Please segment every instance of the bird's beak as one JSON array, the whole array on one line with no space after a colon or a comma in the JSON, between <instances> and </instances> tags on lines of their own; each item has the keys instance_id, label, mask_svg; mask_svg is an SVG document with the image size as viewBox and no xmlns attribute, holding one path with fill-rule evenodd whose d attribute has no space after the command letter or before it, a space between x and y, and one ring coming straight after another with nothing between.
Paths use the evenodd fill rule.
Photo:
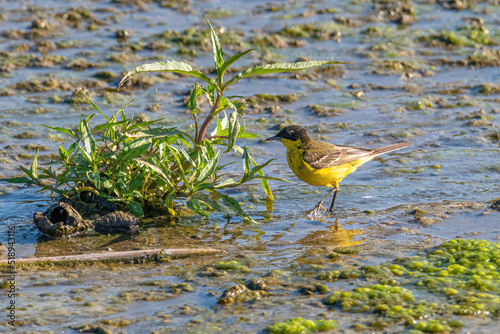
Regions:
<instances>
[{"instance_id":1,"label":"bird's beak","mask_svg":"<svg viewBox=\"0 0 500 334\"><path fill-rule=\"evenodd\" d=\"M263 141L271 141L275 140L280 141L281 139L281 137L275 136L268 138Z\"/></svg>"}]
</instances>

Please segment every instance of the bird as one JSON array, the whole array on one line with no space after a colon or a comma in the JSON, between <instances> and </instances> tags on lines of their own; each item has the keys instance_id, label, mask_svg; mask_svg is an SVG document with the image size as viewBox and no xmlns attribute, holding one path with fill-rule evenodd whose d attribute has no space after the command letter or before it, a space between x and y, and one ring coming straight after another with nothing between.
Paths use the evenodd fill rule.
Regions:
<instances>
[{"instance_id":1,"label":"bird","mask_svg":"<svg viewBox=\"0 0 500 334\"><path fill-rule=\"evenodd\" d=\"M346 176L355 171L360 166L365 163L382 154L401 149L413 145L408 142L403 142L381 147L380 148L370 149L336 145L312 139L305 128L299 125L289 125L280 130L275 136L265 139L265 141L271 141L275 140L283 143L287 150L287 159L289 167L299 179L311 185L328 187L332 188L326 196L310 211L308 215L317 215L320 209L327 211L323 206L323 202L330 196L334 194L329 212L333 213L334 204L339 190L339 184Z\"/></svg>"}]
</instances>

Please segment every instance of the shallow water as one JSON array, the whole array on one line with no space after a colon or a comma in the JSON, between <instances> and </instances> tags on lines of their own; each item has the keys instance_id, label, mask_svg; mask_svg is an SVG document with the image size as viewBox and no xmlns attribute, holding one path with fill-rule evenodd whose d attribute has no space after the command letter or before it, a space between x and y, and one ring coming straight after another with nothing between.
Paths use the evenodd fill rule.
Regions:
<instances>
[{"instance_id":1,"label":"shallow water","mask_svg":"<svg viewBox=\"0 0 500 334\"><path fill-rule=\"evenodd\" d=\"M263 143L258 140L241 141L259 162L276 159L265 171L267 175L284 177L294 183L270 183L276 199L272 211L267 211L264 193L256 182L233 194L259 224L249 224L238 218L215 214L207 220L186 214L175 227L152 221L135 236L101 236L87 234L56 241L45 241L30 221L34 211L42 211L50 204L50 197L31 188L18 188L0 181L0 241L5 243L8 225L16 224L16 249L18 257L71 254L94 251L163 247L216 247L225 251L224 255L154 264L65 268L26 268L19 273L19 332L74 332L77 325L102 325L119 332L260 332L277 321L297 317L341 320L339 331L349 332L353 323L362 322L362 316L325 308L318 296L303 296L296 289L317 283L316 274L322 270L380 263L403 257L453 238L499 240L498 212L489 210L490 202L499 197L499 71L500 53L499 7L488 1L460 11L426 1L412 1L418 17L415 23L405 26L379 19L372 2L298 1L269 3L248 1L163 1L135 1L4 1L0 5L0 177L19 175L19 164L28 166L36 150L28 144L41 144L41 161L47 162L60 145L68 145L68 140L42 125L70 127L95 111L87 104L68 103L77 86L86 86L94 102L109 116L133 98L126 111L129 115L140 113L186 130L190 123L183 100L194 80L182 77L160 78L139 88L114 90L123 73L144 62L178 59L203 68L212 68L213 58L204 44L183 46L172 40L164 51L145 48L168 28L181 34L191 27L205 28L204 13L216 28L224 27L226 33L237 32L234 43L224 45L229 56L249 47L256 49L241 65L307 59L353 61L330 72L304 72L296 75L264 76L239 83L228 93L247 97L262 93L286 95L296 93L300 99L290 103L271 103L260 108L249 107L243 119L248 130L263 139L276 133L278 125L289 122L305 125L315 138L341 145L377 147L407 139L414 146L374 159L342 182L334 217L327 216L311 221L304 216L328 190L302 184L286 166L285 150L280 143ZM274 296L228 306L216 304L224 290L247 279L267 276L275 283ZM303 45L278 48L256 42L256 38L280 32L283 28L309 23L318 28L318 37L297 37L280 33L286 41L299 40ZM491 42L466 41L465 45L446 44L446 32L467 34L477 20L481 19ZM477 331L494 334L499 324L497 317L459 317L466 324L456 332ZM250 268L249 274L230 270L222 276L203 276L204 266L235 259ZM38 39L29 37L34 19L46 20L54 28ZM356 254L343 254L340 262L327 258L334 248L356 246ZM326 284L332 289L350 289L363 281L357 279ZM72 22L63 18L73 7L91 15ZM195 290L170 293L171 284L190 283ZM130 39L119 42L114 34L123 28L130 31ZM95 74L107 70L116 77L109 82L96 78ZM312 111L310 105L319 105L331 111L321 116ZM51 77L61 85L56 87L36 86ZM87 64L84 70L69 65L76 59L83 59ZM239 162L224 170L229 174L241 173ZM386 332L407 330L402 324L393 324ZM340 42L320 36L341 32ZM43 50L43 41L54 41L55 49ZM272 115L267 107L278 104L281 111ZM230 154L222 159L236 162L240 158ZM226 17L214 17L218 10L224 8ZM492 92L484 91L483 83L493 86ZM19 30L22 38L13 38L14 30ZM139 285L156 280L156 285ZM307 7L310 15L301 15Z\"/></svg>"}]
</instances>

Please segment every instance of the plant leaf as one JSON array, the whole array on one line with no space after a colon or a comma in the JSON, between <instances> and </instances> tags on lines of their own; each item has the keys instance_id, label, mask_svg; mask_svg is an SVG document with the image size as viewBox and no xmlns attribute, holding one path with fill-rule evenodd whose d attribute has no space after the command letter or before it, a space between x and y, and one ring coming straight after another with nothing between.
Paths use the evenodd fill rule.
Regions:
<instances>
[{"instance_id":1,"label":"plant leaf","mask_svg":"<svg viewBox=\"0 0 500 334\"><path fill-rule=\"evenodd\" d=\"M141 187L145 178L147 174L148 173L144 170L142 170L133 177L129 184L128 189L128 190L130 193L136 190Z\"/></svg>"},{"instance_id":2,"label":"plant leaf","mask_svg":"<svg viewBox=\"0 0 500 334\"><path fill-rule=\"evenodd\" d=\"M212 86L220 92L220 89L215 82L211 80L200 71L194 68L190 65L186 63L173 60L168 61L145 64L138 66L131 71L126 74L122 79L118 85L118 89L130 78L135 75L139 73L146 72L168 72L179 73L188 75L193 76L207 83Z\"/></svg>"},{"instance_id":3,"label":"plant leaf","mask_svg":"<svg viewBox=\"0 0 500 334\"><path fill-rule=\"evenodd\" d=\"M224 54L223 50L216 33L208 19L205 16L205 19L207 22L210 28L211 35L211 39L213 48L214 61L219 77L221 77L221 73L220 70L224 63Z\"/></svg>"},{"instance_id":4,"label":"plant leaf","mask_svg":"<svg viewBox=\"0 0 500 334\"><path fill-rule=\"evenodd\" d=\"M78 142L72 138L71 138L74 142L75 148L79 148L78 149L83 156L86 161L90 164L92 163L92 157L88 155L88 152L78 144ZM75 159L76 161L76 158Z\"/></svg>"},{"instance_id":5,"label":"plant leaf","mask_svg":"<svg viewBox=\"0 0 500 334\"><path fill-rule=\"evenodd\" d=\"M326 61L306 61L308 62L286 63L280 63L261 65L257 65L250 68L238 74L232 78L224 84L223 89L224 90L229 86L234 83L242 79L249 77L265 74L277 73L297 71L315 67L324 65L341 64L347 64L352 62Z\"/></svg>"},{"instance_id":6,"label":"plant leaf","mask_svg":"<svg viewBox=\"0 0 500 334\"><path fill-rule=\"evenodd\" d=\"M99 125L95 127L91 130L91 133L95 133L102 130L106 130L112 127L123 124L123 121L119 121L121 122L109 122Z\"/></svg>"},{"instance_id":7,"label":"plant leaf","mask_svg":"<svg viewBox=\"0 0 500 334\"><path fill-rule=\"evenodd\" d=\"M180 155L177 148L173 147L174 146L167 145L167 147L170 151L174 157L177 163L178 167L180 171L180 175L182 180L183 181L185 186L189 188L188 189L192 190L192 184L187 181L184 169L182 165L183 163L181 159Z\"/></svg>"},{"instance_id":8,"label":"plant leaf","mask_svg":"<svg viewBox=\"0 0 500 334\"><path fill-rule=\"evenodd\" d=\"M269 160L263 164L259 165L257 165L250 170L249 175L250 177L262 170L262 169L271 163L274 159L271 159Z\"/></svg>"},{"instance_id":9,"label":"plant leaf","mask_svg":"<svg viewBox=\"0 0 500 334\"><path fill-rule=\"evenodd\" d=\"M130 159L133 159L141 156L141 154L148 150L151 144L149 141L142 138L138 138L127 144L121 151L118 155L117 158L117 162L119 162Z\"/></svg>"},{"instance_id":10,"label":"plant leaf","mask_svg":"<svg viewBox=\"0 0 500 334\"><path fill-rule=\"evenodd\" d=\"M226 70L235 62L240 58L250 52L254 50L252 48L241 53L234 55L226 60L222 66L219 70L219 75L222 76L223 76Z\"/></svg>"},{"instance_id":11,"label":"plant leaf","mask_svg":"<svg viewBox=\"0 0 500 334\"><path fill-rule=\"evenodd\" d=\"M222 136L224 135L223 126L222 122L218 114L216 117L216 124L217 122L216 128L212 131L210 135L213 136Z\"/></svg>"},{"instance_id":12,"label":"plant leaf","mask_svg":"<svg viewBox=\"0 0 500 334\"><path fill-rule=\"evenodd\" d=\"M218 184L214 186L214 188L219 189L221 189L232 186L236 186L240 184L240 183L235 181L231 178L229 178Z\"/></svg>"},{"instance_id":13,"label":"plant leaf","mask_svg":"<svg viewBox=\"0 0 500 334\"><path fill-rule=\"evenodd\" d=\"M214 158L213 158L208 161L203 169L197 179L197 184L201 183L211 176L215 173L217 167L220 154L220 150L219 149Z\"/></svg>"},{"instance_id":14,"label":"plant leaf","mask_svg":"<svg viewBox=\"0 0 500 334\"><path fill-rule=\"evenodd\" d=\"M213 106L215 105L215 99L216 99L215 95L216 89L214 85L209 85L206 90L206 94L210 105Z\"/></svg>"},{"instance_id":15,"label":"plant leaf","mask_svg":"<svg viewBox=\"0 0 500 334\"><path fill-rule=\"evenodd\" d=\"M167 176L161 169L154 165L140 159L137 158L133 160L137 161L140 164L148 167L160 175L163 180L172 188L173 188L173 185L170 180Z\"/></svg>"},{"instance_id":16,"label":"plant leaf","mask_svg":"<svg viewBox=\"0 0 500 334\"><path fill-rule=\"evenodd\" d=\"M250 168L250 157L247 149L245 145L243 151L243 155L242 159L244 172L245 176L248 176L251 169Z\"/></svg>"},{"instance_id":17,"label":"plant leaf","mask_svg":"<svg viewBox=\"0 0 500 334\"><path fill-rule=\"evenodd\" d=\"M4 178L0 180L5 181L11 183L20 183L29 184L33 184L32 180L26 177L17 177L13 178Z\"/></svg>"},{"instance_id":18,"label":"plant leaf","mask_svg":"<svg viewBox=\"0 0 500 334\"><path fill-rule=\"evenodd\" d=\"M73 137L77 137L77 135L72 130L59 127L53 127L46 125L42 125L50 129L67 134Z\"/></svg>"},{"instance_id":19,"label":"plant leaf","mask_svg":"<svg viewBox=\"0 0 500 334\"><path fill-rule=\"evenodd\" d=\"M221 212L223 211L223 207L214 199L209 196L210 195L197 193L193 195L193 197L209 206L212 209Z\"/></svg>"},{"instance_id":20,"label":"plant leaf","mask_svg":"<svg viewBox=\"0 0 500 334\"><path fill-rule=\"evenodd\" d=\"M252 177L251 180L263 180L261 181L269 180L280 181L282 182L293 183L293 181L286 180L282 178L276 177L267 176L263 175L256 175Z\"/></svg>"},{"instance_id":21,"label":"plant leaf","mask_svg":"<svg viewBox=\"0 0 500 334\"><path fill-rule=\"evenodd\" d=\"M95 171L87 171L86 174L87 178L94 184L98 191L101 187L101 184L99 172L98 170L93 170Z\"/></svg>"},{"instance_id":22,"label":"plant leaf","mask_svg":"<svg viewBox=\"0 0 500 334\"><path fill-rule=\"evenodd\" d=\"M95 105L93 101L89 99L89 101L93 108L101 114L106 120L107 121L109 122L110 119L104 114L103 114L97 106L98 105Z\"/></svg>"},{"instance_id":23,"label":"plant leaf","mask_svg":"<svg viewBox=\"0 0 500 334\"><path fill-rule=\"evenodd\" d=\"M60 146L59 149L59 154L61 158L64 163L68 163L68 161L69 153L62 147L64 146Z\"/></svg>"},{"instance_id":24,"label":"plant leaf","mask_svg":"<svg viewBox=\"0 0 500 334\"><path fill-rule=\"evenodd\" d=\"M196 199L192 198L191 198L186 202L186 206L194 212L200 215L207 216L205 217L209 217L209 214L202 209L199 203Z\"/></svg>"},{"instance_id":25,"label":"plant leaf","mask_svg":"<svg viewBox=\"0 0 500 334\"><path fill-rule=\"evenodd\" d=\"M144 212L142 206L136 201L132 200L127 202L127 206L131 211L133 215L137 217L141 217L144 216Z\"/></svg>"},{"instance_id":26,"label":"plant leaf","mask_svg":"<svg viewBox=\"0 0 500 334\"><path fill-rule=\"evenodd\" d=\"M86 122L82 120L83 124L82 129L82 140L84 144L85 150L88 156L92 158L92 160L95 154L95 141L89 129L88 124L92 115L90 115L87 120Z\"/></svg>"},{"instance_id":27,"label":"plant leaf","mask_svg":"<svg viewBox=\"0 0 500 334\"><path fill-rule=\"evenodd\" d=\"M200 110L197 109L197 98L202 95L203 95L204 91L196 82L193 86L192 92L191 93L190 98L187 103L187 106L190 110L193 115L194 115L200 111Z\"/></svg>"},{"instance_id":28,"label":"plant leaf","mask_svg":"<svg viewBox=\"0 0 500 334\"><path fill-rule=\"evenodd\" d=\"M216 110L215 111L217 114L222 111L230 107L230 103L228 99L224 97L220 97L219 104Z\"/></svg>"},{"instance_id":29,"label":"plant leaf","mask_svg":"<svg viewBox=\"0 0 500 334\"><path fill-rule=\"evenodd\" d=\"M266 179L261 178L261 182L263 189L265 192L269 201L274 201L274 197L272 193L271 189ZM242 154L242 155L246 153L253 166L258 166L254 159L250 156L246 150L246 146L245 149L235 145L234 150L238 153ZM261 176L265 176L262 170L260 168L258 171L257 169L257 174ZM253 178L254 180L258 177L254 176Z\"/></svg>"},{"instance_id":30,"label":"plant leaf","mask_svg":"<svg viewBox=\"0 0 500 334\"><path fill-rule=\"evenodd\" d=\"M176 216L176 213L174 209L173 208L173 199L175 191L176 190L172 190L167 196L165 200L164 204L167 209L172 216Z\"/></svg>"},{"instance_id":31,"label":"plant leaf","mask_svg":"<svg viewBox=\"0 0 500 334\"><path fill-rule=\"evenodd\" d=\"M239 216L249 220L255 223L255 222L249 215L245 213L239 204L238 201L226 195L219 192L216 192L222 199L225 205L227 206L234 212Z\"/></svg>"},{"instance_id":32,"label":"plant leaf","mask_svg":"<svg viewBox=\"0 0 500 334\"><path fill-rule=\"evenodd\" d=\"M258 135L257 134L247 133L240 130L240 131L237 138L240 139L253 139L258 137Z\"/></svg>"},{"instance_id":33,"label":"plant leaf","mask_svg":"<svg viewBox=\"0 0 500 334\"><path fill-rule=\"evenodd\" d=\"M35 177L33 178L38 178L37 168L37 160L39 152L39 150L38 148L34 158L30 168L31 174Z\"/></svg>"},{"instance_id":34,"label":"plant leaf","mask_svg":"<svg viewBox=\"0 0 500 334\"><path fill-rule=\"evenodd\" d=\"M240 130L240 125L238 121L238 115L237 111L234 111L234 112L230 114L228 124L228 142L226 151L223 153L227 153L231 151L234 146Z\"/></svg>"}]
</instances>

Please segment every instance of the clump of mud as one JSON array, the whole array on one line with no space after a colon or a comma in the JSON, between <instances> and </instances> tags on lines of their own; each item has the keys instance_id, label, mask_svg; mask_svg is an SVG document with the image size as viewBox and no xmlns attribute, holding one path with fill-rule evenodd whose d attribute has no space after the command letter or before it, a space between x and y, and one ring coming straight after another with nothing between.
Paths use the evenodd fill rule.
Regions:
<instances>
[{"instance_id":1,"label":"clump of mud","mask_svg":"<svg viewBox=\"0 0 500 334\"><path fill-rule=\"evenodd\" d=\"M491 207L491 208L495 210L500 211L500 199L499 199L494 202L493 203Z\"/></svg>"},{"instance_id":2,"label":"clump of mud","mask_svg":"<svg viewBox=\"0 0 500 334\"><path fill-rule=\"evenodd\" d=\"M377 13L379 20L393 22L406 25L416 22L417 18L416 11L413 4L408 0L389 1L385 0L374 0L373 3L374 11Z\"/></svg>"},{"instance_id":3,"label":"clump of mud","mask_svg":"<svg viewBox=\"0 0 500 334\"><path fill-rule=\"evenodd\" d=\"M34 215L34 222L42 233L51 237L61 237L92 229L100 233L110 234L132 232L138 229L139 219L132 215L121 211L116 211L116 207L111 203L102 198L96 196L92 199L84 198L87 201L73 198L73 200L62 200L52 205L44 212L36 212ZM70 204L75 203L75 206L83 210L77 210ZM96 217L93 219L84 219L82 216L87 217Z\"/></svg>"},{"instance_id":4,"label":"clump of mud","mask_svg":"<svg viewBox=\"0 0 500 334\"><path fill-rule=\"evenodd\" d=\"M101 233L118 233L131 232L138 229L139 219L132 215L128 213L120 211L116 211L106 215L100 219L94 221L94 229Z\"/></svg>"},{"instance_id":5,"label":"clump of mud","mask_svg":"<svg viewBox=\"0 0 500 334\"><path fill-rule=\"evenodd\" d=\"M40 231L47 235L54 237L58 237L75 233L86 230L93 227L92 221L84 220L82 217L69 203L59 202L50 206L44 213L38 212L34 213L34 221Z\"/></svg>"}]
</instances>

